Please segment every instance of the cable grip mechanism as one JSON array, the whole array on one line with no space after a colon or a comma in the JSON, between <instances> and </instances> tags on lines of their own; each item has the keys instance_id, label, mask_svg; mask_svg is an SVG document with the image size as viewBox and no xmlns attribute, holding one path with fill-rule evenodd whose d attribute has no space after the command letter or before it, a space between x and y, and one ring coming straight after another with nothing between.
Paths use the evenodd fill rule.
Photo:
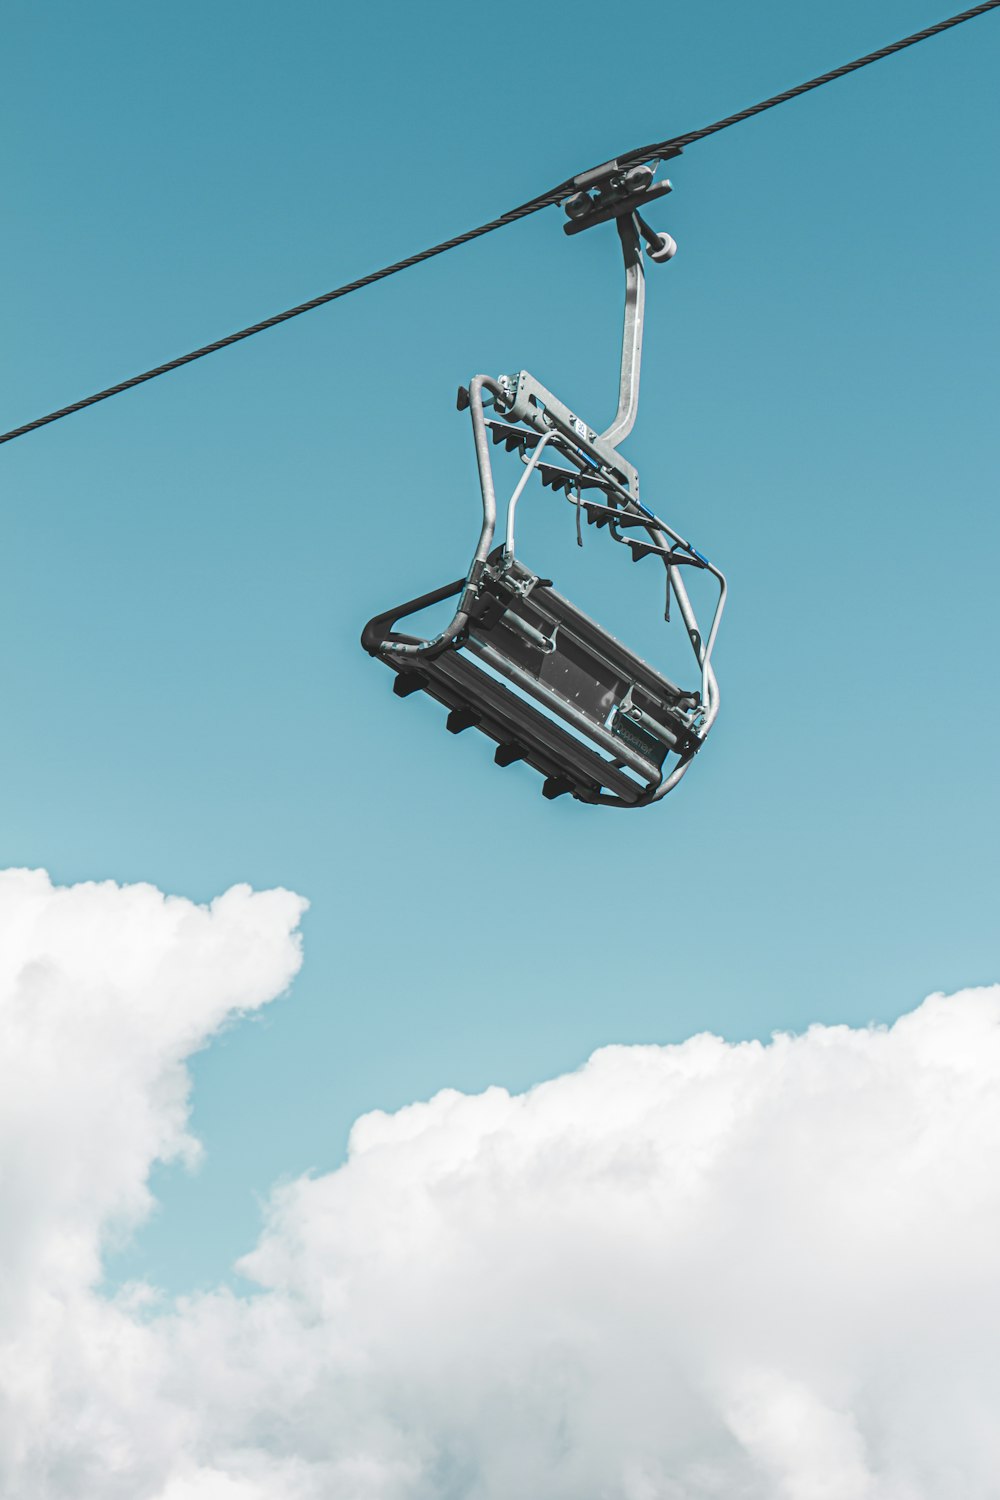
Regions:
<instances>
[{"instance_id":1,"label":"cable grip mechanism","mask_svg":"<svg viewBox=\"0 0 1000 1500\"><path fill-rule=\"evenodd\" d=\"M569 222L563 226L566 235L575 235L600 223L634 214L652 259L661 262L671 258L677 247L671 237L654 231L641 219L641 212L648 204L672 191L672 183L665 178L655 182L655 168L648 164L625 166L615 160L578 175L573 181L574 192L563 204Z\"/></svg>"}]
</instances>

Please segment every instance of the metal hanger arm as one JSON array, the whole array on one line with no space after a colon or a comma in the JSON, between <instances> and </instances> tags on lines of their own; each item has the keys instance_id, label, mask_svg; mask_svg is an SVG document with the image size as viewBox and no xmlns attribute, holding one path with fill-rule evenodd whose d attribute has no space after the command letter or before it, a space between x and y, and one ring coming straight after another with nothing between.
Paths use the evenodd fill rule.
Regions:
<instances>
[{"instance_id":1,"label":"metal hanger arm","mask_svg":"<svg viewBox=\"0 0 1000 1500\"><path fill-rule=\"evenodd\" d=\"M622 248L625 270L625 299L618 409L613 423L601 436L615 447L631 432L637 416L644 319L645 280L640 233L634 213L617 218L617 227Z\"/></svg>"}]
</instances>

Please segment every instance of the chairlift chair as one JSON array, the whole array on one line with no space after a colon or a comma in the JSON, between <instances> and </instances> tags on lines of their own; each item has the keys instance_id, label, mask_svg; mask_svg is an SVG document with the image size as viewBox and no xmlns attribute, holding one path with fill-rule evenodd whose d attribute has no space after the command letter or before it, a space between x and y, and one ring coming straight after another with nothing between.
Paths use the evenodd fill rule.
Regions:
<instances>
[{"instance_id":1,"label":"chairlift chair","mask_svg":"<svg viewBox=\"0 0 1000 1500\"><path fill-rule=\"evenodd\" d=\"M474 728L494 740L499 767L521 760L541 772L547 799L567 793L587 804L636 808L658 801L678 784L717 718L720 697L711 659L726 594L725 578L713 564L640 501L638 473L617 449L634 425L637 409L644 312L643 239L654 261L668 261L676 247L670 237L650 230L639 210L671 188L667 180L656 183L648 166L624 171L611 163L578 179L565 230L569 235L614 218L623 250L626 290L618 411L609 429L598 433L526 371L496 379L479 374L458 395L458 408L470 410L482 499L482 525L467 575L376 616L364 627L362 646L395 671L394 691L401 698L422 690L447 708L447 728L455 734ZM675 599L699 672L695 688L678 687L558 592L514 553L517 506L532 474L575 507L577 540L582 543L582 521L629 550L634 562L656 557L666 571L666 620ZM498 516L490 442L518 455L524 468L507 504L503 544L495 546ZM706 571L718 581L718 595L707 637L700 630L682 573L686 567ZM449 623L431 638L399 632L399 621L453 598L459 602Z\"/></svg>"}]
</instances>

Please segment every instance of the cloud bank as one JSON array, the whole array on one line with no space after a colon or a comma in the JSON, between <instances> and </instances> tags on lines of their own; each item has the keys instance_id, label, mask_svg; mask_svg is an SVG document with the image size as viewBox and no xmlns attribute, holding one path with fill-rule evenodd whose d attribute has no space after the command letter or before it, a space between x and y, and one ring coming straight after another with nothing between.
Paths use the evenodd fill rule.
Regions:
<instances>
[{"instance_id":1,"label":"cloud bank","mask_svg":"<svg viewBox=\"0 0 1000 1500\"><path fill-rule=\"evenodd\" d=\"M241 1263L249 1295L221 1291L161 1306L141 1287L110 1300L98 1293L101 1246L146 1212L151 1162L188 1153L186 1057L234 1014L259 1006L287 985L300 960L294 932L303 903L287 892L232 891L205 910L141 887L87 886L55 892L43 876L0 875L0 974L0 1198L4 1275L0 1298L0 1496L31 1500L669 1500L995 1500L1000 1465L1000 987L933 997L890 1028L813 1027L806 1035L733 1046L706 1034L674 1047L604 1047L581 1070L514 1097L497 1088L473 1098L449 1091L393 1114L362 1117L342 1168L277 1190L259 1243Z\"/></svg>"},{"instance_id":2,"label":"cloud bank","mask_svg":"<svg viewBox=\"0 0 1000 1500\"><path fill-rule=\"evenodd\" d=\"M232 1017L261 1006L286 988L302 961L295 931L305 902L284 890L258 893L237 886L205 908L142 885L86 884L58 889L42 871L0 870L0 1495L5 1500L155 1494L129 1485L140 1456L150 1474L168 1473L183 1445L182 1419L153 1400L164 1360L158 1335L143 1314L141 1289L128 1306L98 1296L103 1250L142 1220L152 1206L147 1178L155 1162L195 1157L198 1145L187 1132L189 1078L184 1062Z\"/></svg>"}]
</instances>

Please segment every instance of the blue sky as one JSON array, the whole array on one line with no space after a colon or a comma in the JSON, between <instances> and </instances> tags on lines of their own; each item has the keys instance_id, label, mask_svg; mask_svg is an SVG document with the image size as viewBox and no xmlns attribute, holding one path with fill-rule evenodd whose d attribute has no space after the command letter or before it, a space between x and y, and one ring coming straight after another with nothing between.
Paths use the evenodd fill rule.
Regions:
<instances>
[{"instance_id":1,"label":"blue sky","mask_svg":"<svg viewBox=\"0 0 1000 1500\"><path fill-rule=\"evenodd\" d=\"M454 387L475 372L528 368L598 424L613 405L621 295L613 230L566 241L555 210L3 449L3 865L45 865L56 880L144 880L204 901L238 880L307 895L306 962L288 1000L232 1032L197 1061L194 1127L208 1148L201 1172L164 1171L155 1185L165 1207L115 1267L179 1289L217 1279L255 1236L258 1196L278 1177L337 1164L354 1116L454 1087L523 1086L573 1067L604 1042L679 1039L705 1028L735 1039L822 1021L890 1020L929 991L996 979L996 807L996 299L995 295L998 18L986 17L700 145L670 167L675 191L654 217L681 246L673 264L651 270L640 423L628 445L650 500L726 568L733 593L717 655L723 711L704 755L660 810L625 816L542 800L532 772L494 769L486 741L448 736L434 704L393 699L390 677L357 646L368 616L462 571L476 534L478 503L468 421L453 411ZM525 20L460 7L201 5L9 7L3 90L6 303L0 405L8 427L495 214L614 151L696 126L943 16L914 0L810 6L635 5L627 31L605 6L549 6ZM578 559L569 522L548 495L525 514L525 555L623 631L655 642L658 581L593 545Z\"/></svg>"}]
</instances>

